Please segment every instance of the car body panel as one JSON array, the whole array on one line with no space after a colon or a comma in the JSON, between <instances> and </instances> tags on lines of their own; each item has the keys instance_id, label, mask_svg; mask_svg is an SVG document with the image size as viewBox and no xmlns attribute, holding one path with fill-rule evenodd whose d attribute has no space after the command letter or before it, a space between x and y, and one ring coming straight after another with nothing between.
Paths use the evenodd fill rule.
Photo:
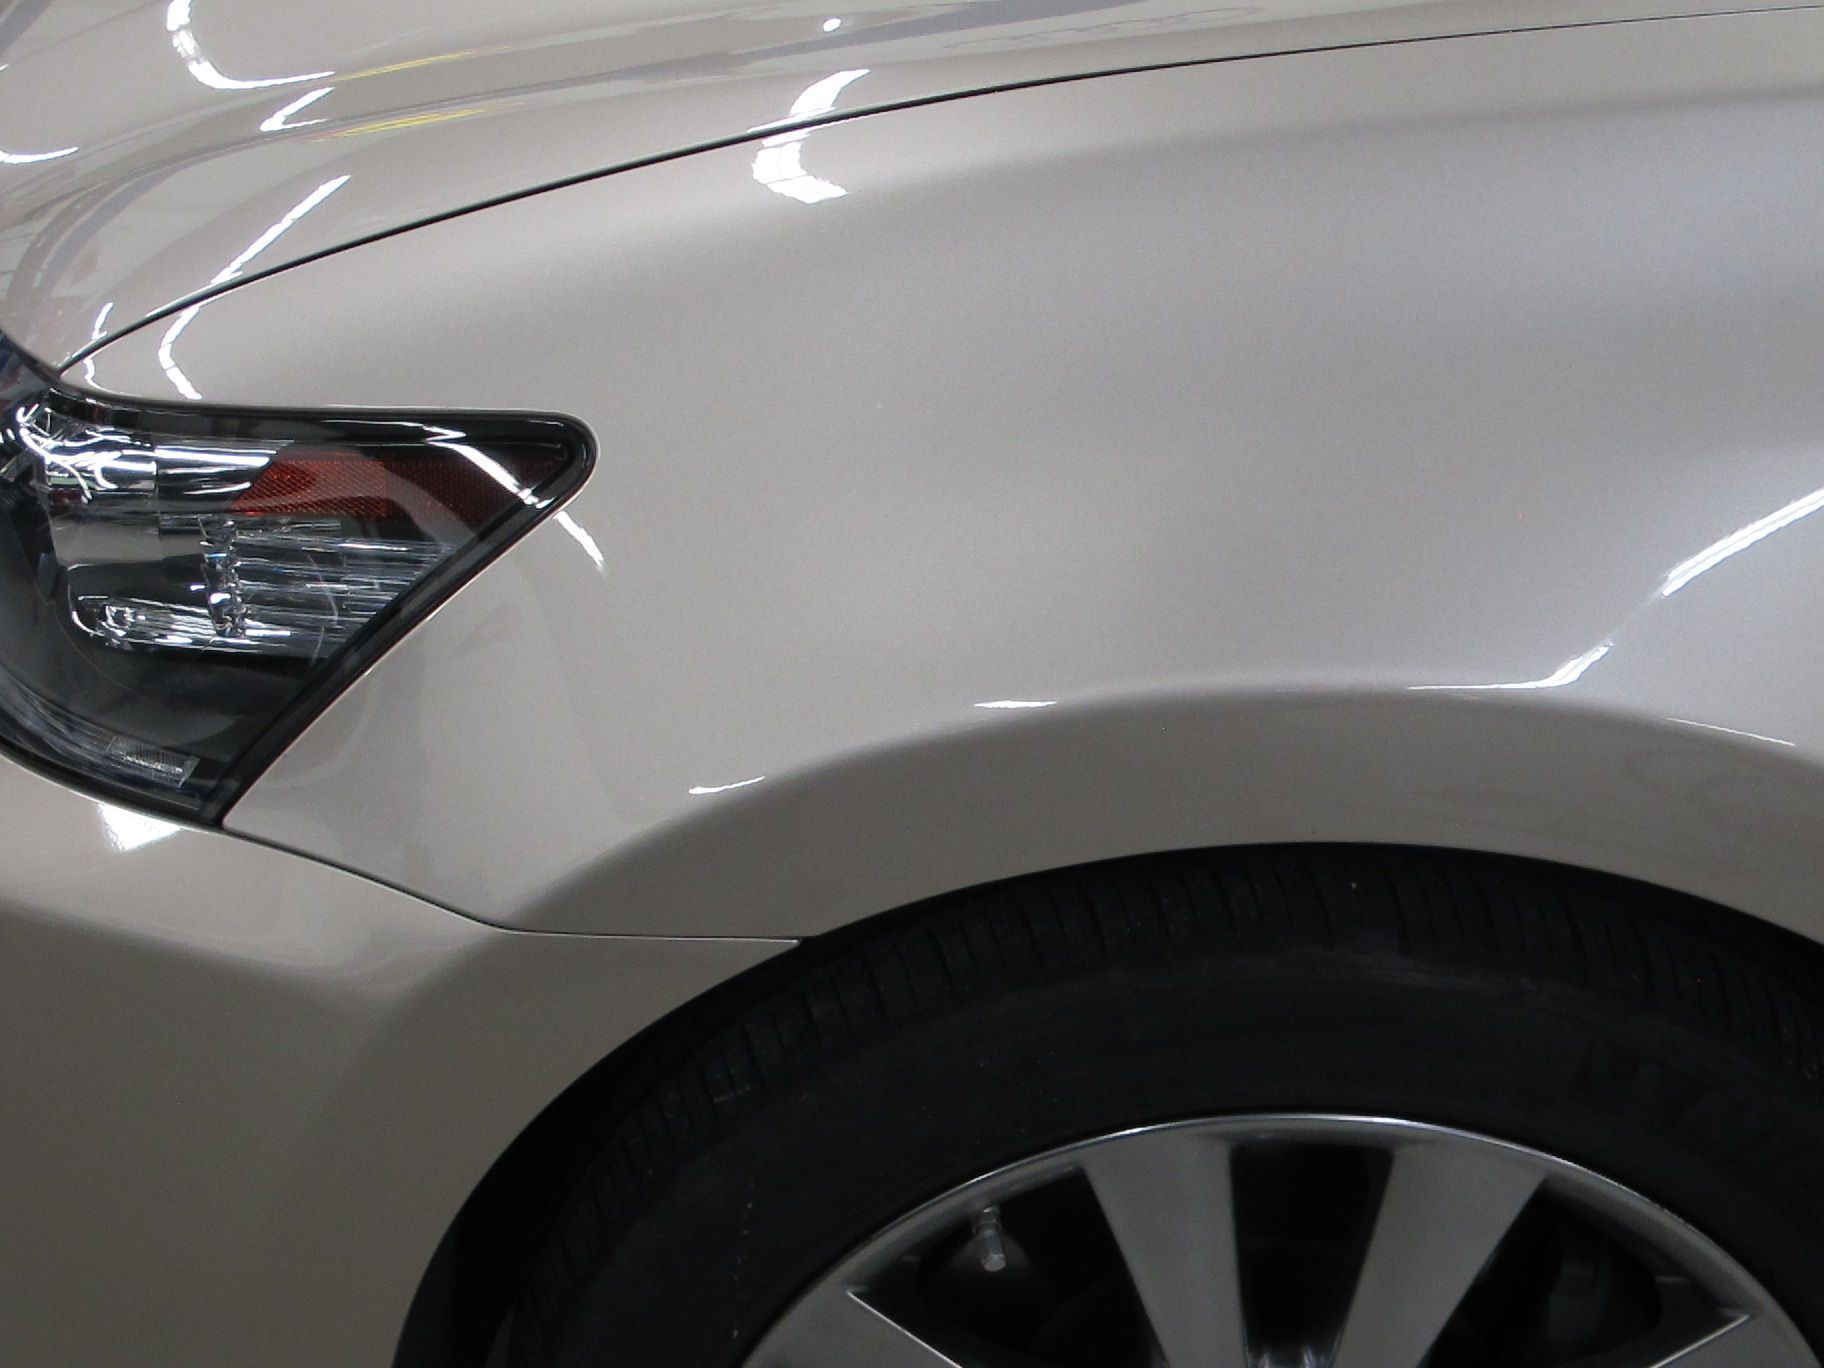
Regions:
<instances>
[{"instance_id":1,"label":"car body panel","mask_svg":"<svg viewBox=\"0 0 1824 1368\"><path fill-rule=\"evenodd\" d=\"M274 268L504 184L504 129L530 177L591 165L560 92L505 115L275 138L294 168L180 101L146 135L48 161L69 192L0 307L50 357L93 348L65 379L120 398L255 406L538 410L577 416L598 439L597 468L572 499L408 634L292 745L215 831L97 800L1 757L0 981L3 1355L24 1364L386 1366L432 1252L490 1164L555 1095L649 1024L807 935L984 880L1153 849L1284 841L1379 841L1509 852L1615 872L1709 898L1822 940L1824 520L1824 235L1824 12L1813 8L1318 51L1036 86L765 134L464 214L284 270ZM717 137L833 74L817 46L711 76L579 93L577 109L635 110L592 145L602 163ZM1058 67L1060 9L1041 11L1032 53L969 7L909 10L906 64L866 47L907 99ZM1273 9L1305 45L1520 9L1439 4ZM460 41L525 44L525 17L460 6L445 28L337 36L370 65ZM172 6L68 8L35 76L132 31L170 44ZM282 15L196 7L194 35L235 79L265 79ZM476 87L356 85L376 120L513 85L481 63ZM314 86L206 89L251 124ZM1164 33L1082 39L1096 54L1210 51ZM760 23L780 45L814 12L695 18L707 33ZM352 178L288 220L316 176ZM1539 23L1603 5L1525 6ZM1287 41L1238 21L1223 40ZM145 328L134 316L209 294ZM340 198L390 176L398 194ZM31 215L0 181L0 215ZM557 34L582 10L542 9Z\"/></svg>"},{"instance_id":2,"label":"car body panel","mask_svg":"<svg viewBox=\"0 0 1824 1368\"><path fill-rule=\"evenodd\" d=\"M255 1363L290 1368L390 1364L413 1292L456 1211L506 1145L562 1088L657 1017L784 947L780 944L546 936L497 931L312 860L95 800L0 757L0 809L8 813L0 923L0 1073L7 1087L0 1143L0 1320L7 1363L115 1368Z\"/></svg>"},{"instance_id":3,"label":"car body panel","mask_svg":"<svg viewBox=\"0 0 1824 1368\"><path fill-rule=\"evenodd\" d=\"M1824 333L1824 210L1824 13L1796 12L1454 40L1123 75L899 111L658 164L447 221L232 290L173 327L128 334L70 374L109 392L170 397L172 364L211 402L534 408L579 416L599 439L598 469L569 504L416 629L283 755L227 818L227 828L350 866L491 922L571 931L799 936L969 883L1141 850L1260 841L1371 840L1515 852L1647 879L1824 936L1815 890L1824 869L1823 675L1824 399L1815 353Z\"/></svg>"},{"instance_id":4,"label":"car body panel","mask_svg":"<svg viewBox=\"0 0 1824 1368\"><path fill-rule=\"evenodd\" d=\"M1296 0L1213 8L1178 0L863 0L831 10L798 3L707 4L702 0L572 0L514 7L483 0L453 0L417 9L342 0L297 6L171 0L123 9L50 4L35 24L30 4L0 26L16 50L0 53L0 204L0 328L41 360L58 364L142 321L262 272L485 201L778 126L1006 85L1124 68L1470 32L1587 23L1748 7L1711 0ZM1799 4L1801 0L1758 0L1757 9Z\"/></svg>"}]
</instances>

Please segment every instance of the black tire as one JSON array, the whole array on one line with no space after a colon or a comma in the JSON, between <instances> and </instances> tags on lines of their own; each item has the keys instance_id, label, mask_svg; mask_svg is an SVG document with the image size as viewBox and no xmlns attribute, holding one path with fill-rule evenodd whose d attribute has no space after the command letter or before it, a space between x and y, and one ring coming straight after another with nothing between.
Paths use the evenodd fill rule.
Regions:
<instances>
[{"instance_id":1,"label":"black tire","mask_svg":"<svg viewBox=\"0 0 1824 1368\"><path fill-rule=\"evenodd\" d=\"M593 1158L554 1217L514 1309L511 1360L516 1368L734 1368L801 1289L840 1256L922 1202L1003 1163L1086 1137L1140 1124L1235 1113L1309 1111L1392 1115L1494 1135L1556 1155L1626 1184L1686 1217L1759 1279L1816 1346L1824 1336L1824 1099L1820 1099L1819 956L1814 947L1725 912L1619 882L1519 861L1401 850L1331 847L1200 853L1115 862L948 897L816 946L658 1059L639 1097L600 1101L587 1121Z\"/></svg>"}]
</instances>

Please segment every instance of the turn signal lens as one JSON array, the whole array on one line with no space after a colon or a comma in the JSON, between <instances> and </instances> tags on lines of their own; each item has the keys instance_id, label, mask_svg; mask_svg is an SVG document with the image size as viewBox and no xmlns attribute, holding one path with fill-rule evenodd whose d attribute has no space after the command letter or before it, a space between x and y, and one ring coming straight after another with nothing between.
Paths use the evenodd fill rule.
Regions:
<instances>
[{"instance_id":1,"label":"turn signal lens","mask_svg":"<svg viewBox=\"0 0 1824 1368\"><path fill-rule=\"evenodd\" d=\"M574 426L556 419L472 416L439 421L410 417L264 415L118 408L60 390L0 341L0 741L98 786L189 815L217 816L258 768L388 642L576 485L589 459L586 441Z\"/></svg>"}]
</instances>

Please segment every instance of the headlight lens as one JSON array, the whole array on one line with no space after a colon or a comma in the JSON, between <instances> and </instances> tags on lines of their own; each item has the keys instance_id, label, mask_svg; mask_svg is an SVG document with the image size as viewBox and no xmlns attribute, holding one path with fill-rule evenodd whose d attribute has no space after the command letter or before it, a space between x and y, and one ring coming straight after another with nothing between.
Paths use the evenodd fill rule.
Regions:
<instances>
[{"instance_id":1,"label":"headlight lens","mask_svg":"<svg viewBox=\"0 0 1824 1368\"><path fill-rule=\"evenodd\" d=\"M576 485L589 459L585 437L568 422L530 417L325 417L119 408L59 390L14 349L0 340L0 741L103 789L193 817L216 817L268 759L388 642Z\"/></svg>"}]
</instances>

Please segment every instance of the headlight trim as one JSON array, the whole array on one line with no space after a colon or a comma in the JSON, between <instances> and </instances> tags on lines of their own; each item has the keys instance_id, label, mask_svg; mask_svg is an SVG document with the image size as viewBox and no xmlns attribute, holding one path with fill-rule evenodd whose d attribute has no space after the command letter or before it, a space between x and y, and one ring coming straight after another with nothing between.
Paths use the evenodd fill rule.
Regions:
<instances>
[{"instance_id":1,"label":"headlight trim","mask_svg":"<svg viewBox=\"0 0 1824 1368\"><path fill-rule=\"evenodd\" d=\"M504 410L466 412L134 403L72 387L4 337L0 339L0 532L26 555L0 554L0 594L38 596L30 605L0 604L0 715L0 748L87 791L214 826L281 751L410 630L571 496L595 466L595 446L587 427L568 417ZM146 489L99 488L62 468L54 499L44 453L27 443L21 424L34 408L33 422L52 414L66 435L100 434L90 455L131 465ZM161 482L168 464L191 476L210 461L184 463L195 452L249 452L249 476ZM51 735L59 715L65 729L110 731L157 762L148 771L97 762L100 735ZM186 700L202 696L195 747L171 744ZM6 649L21 620L31 623L26 650ZM250 617L248 600L264 593L268 620ZM176 681L142 690L122 680ZM80 559L84 556L103 546L115 559ZM271 626L275 603L289 624ZM375 528L408 532L388 541ZM123 706L138 727L122 727Z\"/></svg>"}]
</instances>

